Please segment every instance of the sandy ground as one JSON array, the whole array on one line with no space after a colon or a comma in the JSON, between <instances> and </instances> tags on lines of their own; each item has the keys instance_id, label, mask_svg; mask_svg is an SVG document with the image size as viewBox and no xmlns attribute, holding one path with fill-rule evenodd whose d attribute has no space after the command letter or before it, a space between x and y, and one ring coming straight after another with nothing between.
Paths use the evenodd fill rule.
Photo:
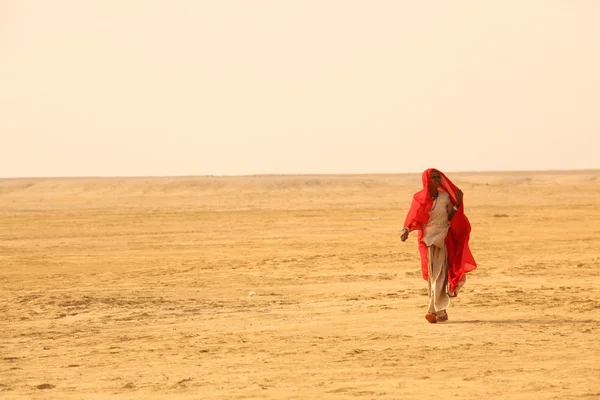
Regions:
<instances>
[{"instance_id":1,"label":"sandy ground","mask_svg":"<svg viewBox=\"0 0 600 400\"><path fill-rule=\"evenodd\" d=\"M433 326L425 321L426 285L420 274L415 234L402 244L398 238L412 193L420 188L420 175L296 176L103 179L25 179L0 181L0 399L250 399L380 398L385 399L588 399L600 397L600 171L550 173L474 173L448 174L465 192L466 210L473 227L471 246L479 266L449 310L450 322Z\"/></svg>"}]
</instances>

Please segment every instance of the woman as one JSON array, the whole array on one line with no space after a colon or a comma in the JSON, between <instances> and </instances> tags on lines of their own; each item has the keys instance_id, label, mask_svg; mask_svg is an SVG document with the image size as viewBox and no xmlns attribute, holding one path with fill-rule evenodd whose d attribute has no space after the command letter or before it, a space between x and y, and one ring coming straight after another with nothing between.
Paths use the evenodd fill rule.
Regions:
<instances>
[{"instance_id":1,"label":"woman","mask_svg":"<svg viewBox=\"0 0 600 400\"><path fill-rule=\"evenodd\" d=\"M429 291L429 308L425 317L429 323L443 322L448 320L447 308L450 302L450 297L455 297L466 280L466 273L476 269L476 264L468 245L471 228L469 221L464 213L463 194L444 174L435 169L427 169L422 176L423 189L414 194L411 206L405 221L401 237L402 242L407 240L409 232L418 230L418 240L423 278L428 281Z\"/></svg>"}]
</instances>

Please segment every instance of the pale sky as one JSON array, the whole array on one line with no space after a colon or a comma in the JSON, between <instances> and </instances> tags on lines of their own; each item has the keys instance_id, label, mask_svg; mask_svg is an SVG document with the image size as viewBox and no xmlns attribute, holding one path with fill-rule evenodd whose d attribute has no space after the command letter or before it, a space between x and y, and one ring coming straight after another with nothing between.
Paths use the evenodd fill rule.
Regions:
<instances>
[{"instance_id":1,"label":"pale sky","mask_svg":"<svg viewBox=\"0 0 600 400\"><path fill-rule=\"evenodd\" d=\"M451 0L445 1L381 0L0 0L0 177L218 175L313 173L387 173L418 172L431 166L446 171L577 169L600 168L600 0Z\"/></svg>"}]
</instances>

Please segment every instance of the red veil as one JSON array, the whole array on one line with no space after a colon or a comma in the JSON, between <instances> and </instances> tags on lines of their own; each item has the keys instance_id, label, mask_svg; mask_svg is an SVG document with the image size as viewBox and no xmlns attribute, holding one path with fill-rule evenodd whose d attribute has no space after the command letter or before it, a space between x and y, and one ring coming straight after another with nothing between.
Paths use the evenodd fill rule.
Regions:
<instances>
[{"instance_id":1,"label":"red veil","mask_svg":"<svg viewBox=\"0 0 600 400\"><path fill-rule=\"evenodd\" d=\"M451 292L455 291L456 287L466 273L476 269L476 264L468 244L470 236L471 226L464 212L464 204L461 205L450 222L450 228L445 240L448 257L448 278ZM439 190L447 191L453 204L456 204L456 193L458 189L441 171L429 168L422 175L423 189L413 195L413 199L404 224L410 231L418 230L418 240L423 278L428 280L428 269L427 246L422 240L424 225L429 221L429 212L434 204L428 193L428 182L432 171L438 171L441 177L441 186Z\"/></svg>"}]
</instances>

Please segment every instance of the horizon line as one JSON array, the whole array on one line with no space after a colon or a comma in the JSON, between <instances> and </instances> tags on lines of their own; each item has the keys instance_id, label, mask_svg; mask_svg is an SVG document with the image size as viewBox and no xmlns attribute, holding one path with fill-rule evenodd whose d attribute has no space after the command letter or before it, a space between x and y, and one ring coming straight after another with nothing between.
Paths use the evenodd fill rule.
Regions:
<instances>
[{"instance_id":1,"label":"horizon line","mask_svg":"<svg viewBox=\"0 0 600 400\"><path fill-rule=\"evenodd\" d=\"M415 175L422 174L422 172L371 172L367 173L265 173L243 174L209 174L187 175L109 175L87 176L83 175L63 176L32 176L10 177L0 177L0 180L36 180L47 179L51 180L70 179L158 179L191 178L239 178L262 177L281 177L304 176L366 176L389 175ZM596 172L600 173L600 168L585 168L581 169L550 169L528 170L462 170L456 171L439 169L448 174L491 174L514 173L591 173Z\"/></svg>"}]
</instances>

